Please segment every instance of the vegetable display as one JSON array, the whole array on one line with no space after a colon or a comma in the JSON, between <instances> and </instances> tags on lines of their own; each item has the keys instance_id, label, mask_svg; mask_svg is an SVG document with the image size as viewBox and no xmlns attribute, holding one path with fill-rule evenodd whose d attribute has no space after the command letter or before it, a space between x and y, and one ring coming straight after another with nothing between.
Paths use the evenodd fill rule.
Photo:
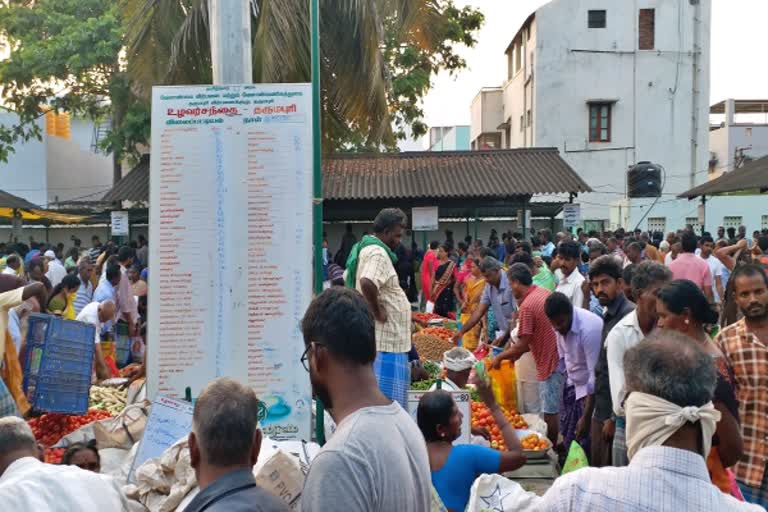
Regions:
<instances>
[{"instance_id":1,"label":"vegetable display","mask_svg":"<svg viewBox=\"0 0 768 512\"><path fill-rule=\"evenodd\" d=\"M44 452L44 462L51 464L60 464L63 456L66 451L66 448L47 448Z\"/></svg>"},{"instance_id":2,"label":"vegetable display","mask_svg":"<svg viewBox=\"0 0 768 512\"><path fill-rule=\"evenodd\" d=\"M437 336L421 331L413 335L412 340L422 361L426 360L433 361L441 361L445 352L455 347L450 341L446 341Z\"/></svg>"},{"instance_id":3,"label":"vegetable display","mask_svg":"<svg viewBox=\"0 0 768 512\"><path fill-rule=\"evenodd\" d=\"M428 391L429 389L434 383L437 379L427 379L429 380L424 380L411 383L410 389L414 391Z\"/></svg>"},{"instance_id":4,"label":"vegetable display","mask_svg":"<svg viewBox=\"0 0 768 512\"><path fill-rule=\"evenodd\" d=\"M420 331L420 334L427 335L432 335L436 336L445 341L451 342L454 331L451 330L444 327L429 327L424 329Z\"/></svg>"},{"instance_id":5,"label":"vegetable display","mask_svg":"<svg viewBox=\"0 0 768 512\"><path fill-rule=\"evenodd\" d=\"M125 408L127 401L127 390L122 390L113 387L91 386L90 393L89 407L92 409L97 409L105 411L113 415L118 415Z\"/></svg>"},{"instance_id":6,"label":"vegetable display","mask_svg":"<svg viewBox=\"0 0 768 512\"><path fill-rule=\"evenodd\" d=\"M531 450L535 451L546 450L549 448L549 441L540 437L534 433L526 436L520 441L521 445L524 450Z\"/></svg>"},{"instance_id":7,"label":"vegetable display","mask_svg":"<svg viewBox=\"0 0 768 512\"><path fill-rule=\"evenodd\" d=\"M432 320L443 320L443 317L432 313L423 313L414 312L412 315L412 319L417 322L424 324L428 323Z\"/></svg>"},{"instance_id":8,"label":"vegetable display","mask_svg":"<svg viewBox=\"0 0 768 512\"><path fill-rule=\"evenodd\" d=\"M91 409L87 414L78 416L54 413L43 414L39 417L31 419L29 423L37 441L41 443L44 447L49 447L55 445L63 437L86 425L98 420L112 417L108 412Z\"/></svg>"},{"instance_id":9,"label":"vegetable display","mask_svg":"<svg viewBox=\"0 0 768 512\"><path fill-rule=\"evenodd\" d=\"M440 365L432 361L423 361L422 366L427 373L429 374L430 378L435 379L439 377L442 371Z\"/></svg>"},{"instance_id":10,"label":"vegetable display","mask_svg":"<svg viewBox=\"0 0 768 512\"><path fill-rule=\"evenodd\" d=\"M487 429L491 436L491 447L503 451L508 449L501 433L501 430L497 424L489 408L483 402L471 402L471 426L474 428L483 427ZM513 410L508 411L503 410L505 416L510 423L517 429L526 429L528 426L523 417Z\"/></svg>"}]
</instances>

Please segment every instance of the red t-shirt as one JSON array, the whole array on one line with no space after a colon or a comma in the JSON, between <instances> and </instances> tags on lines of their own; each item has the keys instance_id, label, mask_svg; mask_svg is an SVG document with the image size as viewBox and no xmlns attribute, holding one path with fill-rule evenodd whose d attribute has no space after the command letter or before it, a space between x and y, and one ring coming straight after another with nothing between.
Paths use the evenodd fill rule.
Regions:
<instances>
[{"instance_id":1,"label":"red t-shirt","mask_svg":"<svg viewBox=\"0 0 768 512\"><path fill-rule=\"evenodd\" d=\"M518 337L525 336L530 336L529 347L535 361L539 381L546 381L557 368L559 358L557 349L556 336L545 310L544 304L550 294L549 290L532 285L524 297L519 307L518 318Z\"/></svg>"}]
</instances>

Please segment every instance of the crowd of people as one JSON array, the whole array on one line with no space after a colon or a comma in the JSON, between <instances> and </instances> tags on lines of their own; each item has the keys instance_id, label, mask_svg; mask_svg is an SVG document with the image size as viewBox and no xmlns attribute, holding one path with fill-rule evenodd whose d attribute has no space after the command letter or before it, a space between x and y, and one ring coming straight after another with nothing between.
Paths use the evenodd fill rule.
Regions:
<instances>
[{"instance_id":1,"label":"crowd of people","mask_svg":"<svg viewBox=\"0 0 768 512\"><path fill-rule=\"evenodd\" d=\"M743 229L731 239L683 229L662 239L646 232L550 233L547 229L528 237L508 232L486 245L468 238L455 246L451 235L422 254L402 248L408 218L398 209L384 209L375 219L372 232L359 240L348 230L337 255L326 254L328 289L314 298L300 323L305 349L301 357L314 393L337 424L334 433L311 462L301 497L301 509L307 512L334 510L397 511L465 510L473 482L483 473L505 473L527 464L520 441L486 381L480 378L471 381L492 415L504 441L503 449L457 444L463 420L450 392L468 385L476 357L495 347L492 367L509 360L535 376L535 396L520 396L521 411L542 415L552 447L563 457L573 442L585 449L590 467L559 477L536 505L539 511L764 510L768 499L768 238L763 232L748 240ZM251 471L260 451L259 402L252 390L229 378L212 381L197 398L188 444L200 491L185 510L282 511L289 507L258 487ZM77 478L77 471L98 469L99 459L88 446L75 446L65 458L72 466L53 469L39 462L40 453L27 424L16 417L0 418L0 501L25 509L49 509L54 499L75 500L80 510L120 510L123 498L105 478ZM6 258L8 269L23 261L25 279L10 297L0 293L0 304L34 300L63 316L69 308L94 309L101 333L109 323L133 319L121 303L123 278L130 281L137 253L129 247L116 250L117 271L99 251L101 283L91 283L92 252L74 261L79 286L65 274L51 289L32 269L39 260L43 278L51 269L46 250L39 259ZM421 363L411 340L412 306L421 299L423 306L461 323L453 338L457 347L445 353L446 389L434 389L423 394L414 420L407 412L407 390ZM93 504L76 498L83 486L90 486ZM93 300L77 301L79 292L90 287Z\"/></svg>"},{"instance_id":2,"label":"crowd of people","mask_svg":"<svg viewBox=\"0 0 768 512\"><path fill-rule=\"evenodd\" d=\"M0 244L0 329L6 333L0 345L0 356L2 360L2 379L0 383L0 417L13 415L24 416L30 412L30 404L22 389L23 373L30 313L47 313L68 320L75 320L93 325L95 330L94 373L99 381L119 376L113 346L108 350L102 350L122 332L130 339L131 348L139 357L143 354L147 299L148 259L148 245L143 235L132 245L119 246L111 241L102 244L98 236L93 236L91 248L83 248L79 240L73 239L74 246L64 254L64 244L24 243Z\"/></svg>"}]
</instances>

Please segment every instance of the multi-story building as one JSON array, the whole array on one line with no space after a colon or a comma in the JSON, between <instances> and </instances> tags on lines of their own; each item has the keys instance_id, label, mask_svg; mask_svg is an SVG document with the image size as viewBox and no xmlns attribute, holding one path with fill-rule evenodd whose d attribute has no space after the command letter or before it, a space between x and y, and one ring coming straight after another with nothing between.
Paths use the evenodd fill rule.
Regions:
<instances>
[{"instance_id":1,"label":"multi-story building","mask_svg":"<svg viewBox=\"0 0 768 512\"><path fill-rule=\"evenodd\" d=\"M697 207L674 196L707 179L709 161L708 132L711 0L553 0L531 14L512 39L506 51L507 79L501 88L480 91L471 108L473 150L482 148L485 140L497 140L501 148L528 147L555 147L596 192L579 196L583 217L589 227L615 227L665 229L679 226L697 215ZM663 189L661 198L630 199L627 194L627 170L641 161L650 161L664 167Z\"/></svg>"},{"instance_id":2,"label":"multi-story building","mask_svg":"<svg viewBox=\"0 0 768 512\"><path fill-rule=\"evenodd\" d=\"M466 151L470 150L470 127L465 125L463 126L451 126L431 127L429 131L429 151Z\"/></svg>"},{"instance_id":3,"label":"multi-story building","mask_svg":"<svg viewBox=\"0 0 768 512\"><path fill-rule=\"evenodd\" d=\"M709 148L710 154L708 178L714 179L726 172L732 172L748 161L768 155L768 100L727 99L712 106L710 110ZM747 226L749 234L754 230L768 228L768 200L765 195L740 195L736 197L708 197L706 204L706 228L713 231L719 226L730 227Z\"/></svg>"}]
</instances>

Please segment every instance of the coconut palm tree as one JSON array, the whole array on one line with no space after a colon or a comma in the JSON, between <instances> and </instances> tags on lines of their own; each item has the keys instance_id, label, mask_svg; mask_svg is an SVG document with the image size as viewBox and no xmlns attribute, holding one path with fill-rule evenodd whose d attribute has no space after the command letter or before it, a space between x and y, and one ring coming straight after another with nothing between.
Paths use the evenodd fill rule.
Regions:
<instances>
[{"instance_id":1,"label":"coconut palm tree","mask_svg":"<svg viewBox=\"0 0 768 512\"><path fill-rule=\"evenodd\" d=\"M324 145L326 151L334 150L351 130L365 133L370 145L376 146L392 139L391 119L386 98L391 86L383 48L386 33L403 33L403 40L433 44L430 27L439 15L437 0L320 0L321 63ZM127 25L127 67L139 94L148 98L152 84L194 84L211 83L211 72L207 0L123 0L123 12ZM253 79L255 83L307 82L311 75L309 15L309 0L250 0L252 13Z\"/></svg>"}]
</instances>

